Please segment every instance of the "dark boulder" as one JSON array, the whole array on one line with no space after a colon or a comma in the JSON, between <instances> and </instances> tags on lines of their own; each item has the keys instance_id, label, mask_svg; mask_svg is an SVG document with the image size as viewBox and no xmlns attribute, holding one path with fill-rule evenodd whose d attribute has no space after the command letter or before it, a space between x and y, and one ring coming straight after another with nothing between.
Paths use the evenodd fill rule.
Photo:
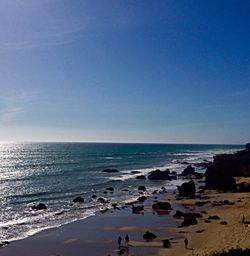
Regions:
<instances>
[{"instance_id":1,"label":"dark boulder","mask_svg":"<svg viewBox=\"0 0 250 256\"><path fill-rule=\"evenodd\" d=\"M114 191L114 188L113 187L109 187L107 188L106 189L106 190L113 191Z\"/></svg>"},{"instance_id":2,"label":"dark boulder","mask_svg":"<svg viewBox=\"0 0 250 256\"><path fill-rule=\"evenodd\" d=\"M46 210L47 208L47 206L43 203L39 203L38 205L34 205L32 206L32 210Z\"/></svg>"},{"instance_id":3,"label":"dark boulder","mask_svg":"<svg viewBox=\"0 0 250 256\"><path fill-rule=\"evenodd\" d=\"M250 184L246 182L242 182L237 185L239 193L240 192L250 192Z\"/></svg>"},{"instance_id":4,"label":"dark boulder","mask_svg":"<svg viewBox=\"0 0 250 256\"><path fill-rule=\"evenodd\" d=\"M150 172L148 176L148 179L153 180L171 180L171 178L169 174L169 170L168 169L164 171L160 171L158 168L157 170Z\"/></svg>"},{"instance_id":5,"label":"dark boulder","mask_svg":"<svg viewBox=\"0 0 250 256\"><path fill-rule=\"evenodd\" d=\"M138 190L145 191L146 191L146 187L144 186L140 186L139 185Z\"/></svg>"},{"instance_id":6,"label":"dark boulder","mask_svg":"<svg viewBox=\"0 0 250 256\"><path fill-rule=\"evenodd\" d=\"M144 210L144 206L136 206L132 205L132 213L139 213Z\"/></svg>"},{"instance_id":7,"label":"dark boulder","mask_svg":"<svg viewBox=\"0 0 250 256\"><path fill-rule=\"evenodd\" d=\"M170 240L168 239L165 239L163 240L162 241L163 244L161 245L165 248L170 248L171 246Z\"/></svg>"},{"instance_id":8,"label":"dark boulder","mask_svg":"<svg viewBox=\"0 0 250 256\"><path fill-rule=\"evenodd\" d=\"M175 218L179 218L184 216L185 214L182 212L178 210L176 210L176 213L172 216Z\"/></svg>"},{"instance_id":9,"label":"dark boulder","mask_svg":"<svg viewBox=\"0 0 250 256\"><path fill-rule=\"evenodd\" d=\"M169 210L167 211L171 210L171 204L169 202L165 202L159 201L158 202L154 202L152 206L153 209L156 210Z\"/></svg>"},{"instance_id":10,"label":"dark boulder","mask_svg":"<svg viewBox=\"0 0 250 256\"><path fill-rule=\"evenodd\" d=\"M178 186L179 196L181 197L185 197L194 198L195 196L196 189L195 188L195 184L193 180L191 180L191 181L183 183L181 186Z\"/></svg>"},{"instance_id":11,"label":"dark boulder","mask_svg":"<svg viewBox=\"0 0 250 256\"><path fill-rule=\"evenodd\" d=\"M186 226L195 225L198 223L196 219L197 217L196 215L191 213L188 213L184 215L184 220L181 225L182 227Z\"/></svg>"},{"instance_id":12,"label":"dark boulder","mask_svg":"<svg viewBox=\"0 0 250 256\"><path fill-rule=\"evenodd\" d=\"M195 173L195 169L196 168L192 167L192 165L188 165L183 171L181 174L181 176L186 176L191 175Z\"/></svg>"},{"instance_id":13,"label":"dark boulder","mask_svg":"<svg viewBox=\"0 0 250 256\"><path fill-rule=\"evenodd\" d=\"M146 176L142 175L138 175L140 176L136 176L136 179L146 180L147 179Z\"/></svg>"},{"instance_id":14,"label":"dark boulder","mask_svg":"<svg viewBox=\"0 0 250 256\"><path fill-rule=\"evenodd\" d=\"M83 203L84 201L85 200L81 197L79 196L73 199L74 204L75 203Z\"/></svg>"},{"instance_id":15,"label":"dark boulder","mask_svg":"<svg viewBox=\"0 0 250 256\"><path fill-rule=\"evenodd\" d=\"M157 237L154 233L148 231L147 230L143 236L143 239L146 240L151 240Z\"/></svg>"},{"instance_id":16,"label":"dark boulder","mask_svg":"<svg viewBox=\"0 0 250 256\"><path fill-rule=\"evenodd\" d=\"M106 204L110 202L110 201L101 197L100 196L97 200L99 203Z\"/></svg>"},{"instance_id":17,"label":"dark boulder","mask_svg":"<svg viewBox=\"0 0 250 256\"><path fill-rule=\"evenodd\" d=\"M131 171L131 174L140 174L142 172L138 171Z\"/></svg>"},{"instance_id":18,"label":"dark boulder","mask_svg":"<svg viewBox=\"0 0 250 256\"><path fill-rule=\"evenodd\" d=\"M147 198L146 196L141 196L137 198L137 200L139 203L143 203Z\"/></svg>"},{"instance_id":19,"label":"dark boulder","mask_svg":"<svg viewBox=\"0 0 250 256\"><path fill-rule=\"evenodd\" d=\"M102 172L107 173L116 173L120 172L116 169L105 169L103 170L102 171Z\"/></svg>"},{"instance_id":20,"label":"dark boulder","mask_svg":"<svg viewBox=\"0 0 250 256\"><path fill-rule=\"evenodd\" d=\"M205 175L206 179L206 183L205 187L208 189L215 189L225 191L236 191L237 188L236 183L234 178L235 174L235 170L236 166L233 161L227 160L229 161L221 161L221 162L217 160L219 162L216 162L209 166L206 171Z\"/></svg>"},{"instance_id":21,"label":"dark boulder","mask_svg":"<svg viewBox=\"0 0 250 256\"><path fill-rule=\"evenodd\" d=\"M219 220L221 218L219 216L215 215L211 216L209 216L208 219L211 220Z\"/></svg>"}]
</instances>

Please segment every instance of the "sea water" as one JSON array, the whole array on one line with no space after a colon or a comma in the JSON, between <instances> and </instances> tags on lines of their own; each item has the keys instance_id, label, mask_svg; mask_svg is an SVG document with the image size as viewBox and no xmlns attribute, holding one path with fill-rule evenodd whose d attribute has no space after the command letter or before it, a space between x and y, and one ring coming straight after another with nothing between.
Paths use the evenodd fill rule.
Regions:
<instances>
[{"instance_id":1,"label":"sea water","mask_svg":"<svg viewBox=\"0 0 250 256\"><path fill-rule=\"evenodd\" d=\"M131 171L137 171L144 175L155 169L164 170L168 168L179 173L186 167L188 163L194 164L212 160L215 154L231 153L244 148L239 145L198 145L176 144L138 144L80 143L0 143L0 240L15 240L24 238L44 229L58 226L93 215L104 206L91 196L102 197L111 201L104 207L109 207L114 203L120 205L135 200L138 196L138 185L146 185L148 194L164 185L167 189L174 188L183 181L179 179L172 181L152 181L135 179L139 174L131 173ZM32 210L32 206L41 202L46 204L49 209L41 211ZM75 204L71 201L77 196L82 196L86 201L82 204ZM105 173L101 171L106 168L117 169L119 173ZM106 187L113 187L115 191L107 191ZM197 171L205 171L197 167Z\"/></svg>"}]
</instances>

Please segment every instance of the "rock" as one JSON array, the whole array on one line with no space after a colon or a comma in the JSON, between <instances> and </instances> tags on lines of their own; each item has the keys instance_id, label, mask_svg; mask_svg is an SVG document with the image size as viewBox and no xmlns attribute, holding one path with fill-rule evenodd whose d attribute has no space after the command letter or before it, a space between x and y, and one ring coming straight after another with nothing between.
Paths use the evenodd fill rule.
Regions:
<instances>
[{"instance_id":1,"label":"rock","mask_svg":"<svg viewBox=\"0 0 250 256\"><path fill-rule=\"evenodd\" d=\"M81 197L79 196L73 199L74 204L75 203L83 203L84 201L85 200Z\"/></svg>"},{"instance_id":2,"label":"rock","mask_svg":"<svg viewBox=\"0 0 250 256\"><path fill-rule=\"evenodd\" d=\"M162 243L162 246L165 248L170 248L171 247L171 243L170 243L169 239L166 239L162 240L163 245Z\"/></svg>"},{"instance_id":3,"label":"rock","mask_svg":"<svg viewBox=\"0 0 250 256\"><path fill-rule=\"evenodd\" d=\"M110 201L101 197L100 197L96 200L99 202L103 204L106 204L110 202Z\"/></svg>"},{"instance_id":4,"label":"rock","mask_svg":"<svg viewBox=\"0 0 250 256\"><path fill-rule=\"evenodd\" d=\"M184 183L180 186L178 186L179 196L181 197L185 197L194 198L195 196L196 189L195 188L195 184L193 180L190 181L185 183Z\"/></svg>"},{"instance_id":5,"label":"rock","mask_svg":"<svg viewBox=\"0 0 250 256\"><path fill-rule=\"evenodd\" d=\"M206 219L204 222L207 223L211 223L211 221Z\"/></svg>"},{"instance_id":6,"label":"rock","mask_svg":"<svg viewBox=\"0 0 250 256\"><path fill-rule=\"evenodd\" d=\"M92 198L95 199L98 197L96 195L92 195Z\"/></svg>"},{"instance_id":7,"label":"rock","mask_svg":"<svg viewBox=\"0 0 250 256\"><path fill-rule=\"evenodd\" d=\"M39 203L38 205L34 205L32 206L32 210L46 210L47 208L47 206L43 203Z\"/></svg>"},{"instance_id":8,"label":"rock","mask_svg":"<svg viewBox=\"0 0 250 256\"><path fill-rule=\"evenodd\" d=\"M208 219L211 220L219 220L220 218L216 215L212 215L214 216L209 216Z\"/></svg>"},{"instance_id":9,"label":"rock","mask_svg":"<svg viewBox=\"0 0 250 256\"><path fill-rule=\"evenodd\" d=\"M181 176L186 176L191 175L195 173L195 169L196 168L192 167L192 165L188 165L183 171L181 174Z\"/></svg>"},{"instance_id":10,"label":"rock","mask_svg":"<svg viewBox=\"0 0 250 256\"><path fill-rule=\"evenodd\" d=\"M172 216L175 218L179 218L184 216L185 214L182 212L178 210L176 210L176 213Z\"/></svg>"},{"instance_id":11,"label":"rock","mask_svg":"<svg viewBox=\"0 0 250 256\"><path fill-rule=\"evenodd\" d=\"M145 191L146 191L146 187L144 186L140 186L139 185L138 190Z\"/></svg>"},{"instance_id":12,"label":"rock","mask_svg":"<svg viewBox=\"0 0 250 256\"><path fill-rule=\"evenodd\" d=\"M147 230L143 236L143 239L146 240L151 240L157 237L154 233L148 231Z\"/></svg>"},{"instance_id":13,"label":"rock","mask_svg":"<svg viewBox=\"0 0 250 256\"><path fill-rule=\"evenodd\" d=\"M139 203L143 203L147 198L146 196L141 196L137 198L137 200Z\"/></svg>"},{"instance_id":14,"label":"rock","mask_svg":"<svg viewBox=\"0 0 250 256\"><path fill-rule=\"evenodd\" d=\"M173 175L177 175L177 172L175 171L173 171L169 174Z\"/></svg>"},{"instance_id":15,"label":"rock","mask_svg":"<svg viewBox=\"0 0 250 256\"><path fill-rule=\"evenodd\" d=\"M169 174L169 170L168 169L164 171L160 171L158 168L157 170L150 172L148 176L148 179L153 180L171 180L171 178Z\"/></svg>"},{"instance_id":16,"label":"rock","mask_svg":"<svg viewBox=\"0 0 250 256\"><path fill-rule=\"evenodd\" d=\"M10 244L10 242L8 241L1 241L0 243L0 247L2 247Z\"/></svg>"},{"instance_id":17,"label":"rock","mask_svg":"<svg viewBox=\"0 0 250 256\"><path fill-rule=\"evenodd\" d=\"M132 213L139 213L144 210L144 206L136 206L132 205Z\"/></svg>"},{"instance_id":18,"label":"rock","mask_svg":"<svg viewBox=\"0 0 250 256\"><path fill-rule=\"evenodd\" d=\"M168 202L164 202L158 201L160 202L154 202L152 206L153 209L156 210L169 210L167 211L171 210L171 204Z\"/></svg>"},{"instance_id":19,"label":"rock","mask_svg":"<svg viewBox=\"0 0 250 256\"><path fill-rule=\"evenodd\" d=\"M239 192L250 192L250 184L246 182L242 182L238 184L237 187Z\"/></svg>"},{"instance_id":20,"label":"rock","mask_svg":"<svg viewBox=\"0 0 250 256\"><path fill-rule=\"evenodd\" d=\"M199 201L195 202L195 205L200 207L206 205L204 204L208 204L212 202L209 200L207 201Z\"/></svg>"},{"instance_id":21,"label":"rock","mask_svg":"<svg viewBox=\"0 0 250 256\"><path fill-rule=\"evenodd\" d=\"M221 221L220 224L223 225L227 225L227 222L225 221Z\"/></svg>"},{"instance_id":22,"label":"rock","mask_svg":"<svg viewBox=\"0 0 250 256\"><path fill-rule=\"evenodd\" d=\"M105 169L103 170L102 171L102 172L107 173L116 173L120 172L116 169Z\"/></svg>"},{"instance_id":23,"label":"rock","mask_svg":"<svg viewBox=\"0 0 250 256\"><path fill-rule=\"evenodd\" d=\"M138 174L142 172L139 171L131 171L131 174Z\"/></svg>"},{"instance_id":24,"label":"rock","mask_svg":"<svg viewBox=\"0 0 250 256\"><path fill-rule=\"evenodd\" d=\"M246 144L246 150L249 151L250 151L250 143Z\"/></svg>"},{"instance_id":25,"label":"rock","mask_svg":"<svg viewBox=\"0 0 250 256\"><path fill-rule=\"evenodd\" d=\"M216 189L226 191L237 191L236 183L234 177L244 176L245 177L250 177L250 155L249 144L247 144L245 150L241 150L234 154L224 154L215 156L212 164L207 169L205 174L206 178L206 188L211 189Z\"/></svg>"},{"instance_id":26,"label":"rock","mask_svg":"<svg viewBox=\"0 0 250 256\"><path fill-rule=\"evenodd\" d=\"M198 223L196 219L197 217L196 218L195 214L189 213L184 215L184 220L181 225L182 227L186 226L195 225Z\"/></svg>"},{"instance_id":27,"label":"rock","mask_svg":"<svg viewBox=\"0 0 250 256\"><path fill-rule=\"evenodd\" d=\"M234 177L234 172L235 166L232 161L225 161L221 162L214 163L207 168L205 175L206 179L206 183L205 187L208 189L215 189L225 191L235 191L237 190L236 183Z\"/></svg>"},{"instance_id":28,"label":"rock","mask_svg":"<svg viewBox=\"0 0 250 256\"><path fill-rule=\"evenodd\" d=\"M113 187L109 187L107 188L106 189L106 190L113 191L114 191L114 188Z\"/></svg>"},{"instance_id":29,"label":"rock","mask_svg":"<svg viewBox=\"0 0 250 256\"><path fill-rule=\"evenodd\" d=\"M146 180L147 179L146 176L142 175L138 175L140 176L136 176L136 179Z\"/></svg>"}]
</instances>

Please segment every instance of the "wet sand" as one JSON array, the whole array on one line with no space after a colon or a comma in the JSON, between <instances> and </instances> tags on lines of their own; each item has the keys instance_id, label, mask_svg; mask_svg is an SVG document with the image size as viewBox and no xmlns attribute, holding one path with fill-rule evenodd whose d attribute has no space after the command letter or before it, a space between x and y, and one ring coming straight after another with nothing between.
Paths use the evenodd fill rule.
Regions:
<instances>
[{"instance_id":1,"label":"wet sand","mask_svg":"<svg viewBox=\"0 0 250 256\"><path fill-rule=\"evenodd\" d=\"M245 248L250 246L250 225L242 222L243 213L246 221L250 221L250 193L221 193L214 191L207 191L200 196L208 196L211 202L202 206L196 206L194 203L201 200L197 199L186 199L176 200L174 192L164 193L158 196L158 200L165 200L171 202L173 209L170 213L164 212L157 213L152 210L151 206L154 200L153 196L144 203L145 210L143 214L132 214L131 206L118 210L111 210L103 214L100 213L95 216L68 224L61 227L44 231L37 234L26 239L14 242L0 249L0 255L7 256L12 256L16 255L23 256L31 255L42 256L91 255L95 256L104 255L119 255L117 241L118 235L123 238L122 245L125 249L123 255L149 256L152 255L169 255L173 256L182 255L208 255L213 252L234 247L238 247ZM186 212L202 212L202 217L197 219L198 224L187 227L179 227L183 219L173 218L173 215L177 209ZM156 234L157 238L151 241L144 242L142 235L148 230ZM171 244L171 248L162 248L162 239L170 239ZM223 201L228 199L230 204L214 206L211 204L216 201ZM130 238L129 246L125 246L124 240L127 233ZM184 246L184 238L187 237L189 241L188 250ZM208 220L209 216L217 215L220 219L216 220ZM220 224L223 220L224 224Z\"/></svg>"}]
</instances>

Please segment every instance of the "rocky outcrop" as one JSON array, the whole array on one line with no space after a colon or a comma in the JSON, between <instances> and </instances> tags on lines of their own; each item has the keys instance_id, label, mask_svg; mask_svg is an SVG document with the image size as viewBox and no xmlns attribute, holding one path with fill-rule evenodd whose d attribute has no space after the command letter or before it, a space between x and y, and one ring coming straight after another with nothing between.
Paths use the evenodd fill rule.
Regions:
<instances>
[{"instance_id":1,"label":"rocky outcrop","mask_svg":"<svg viewBox=\"0 0 250 256\"><path fill-rule=\"evenodd\" d=\"M146 176L142 175L138 175L140 176L136 176L136 179L146 180L147 179Z\"/></svg>"},{"instance_id":2,"label":"rocky outcrop","mask_svg":"<svg viewBox=\"0 0 250 256\"><path fill-rule=\"evenodd\" d=\"M250 192L250 184L246 182L242 182L238 184L237 187L239 192Z\"/></svg>"},{"instance_id":3,"label":"rocky outcrop","mask_svg":"<svg viewBox=\"0 0 250 256\"><path fill-rule=\"evenodd\" d=\"M81 197L79 196L73 199L74 204L75 203L83 203L84 201L85 200Z\"/></svg>"},{"instance_id":4,"label":"rocky outcrop","mask_svg":"<svg viewBox=\"0 0 250 256\"><path fill-rule=\"evenodd\" d=\"M181 176L186 176L195 174L195 168L191 166L193 165L188 165L183 171L181 174Z\"/></svg>"},{"instance_id":5,"label":"rocky outcrop","mask_svg":"<svg viewBox=\"0 0 250 256\"><path fill-rule=\"evenodd\" d=\"M170 248L171 247L171 243L169 239L165 239L163 240L162 241L163 244L161 245L165 248Z\"/></svg>"},{"instance_id":6,"label":"rocky outcrop","mask_svg":"<svg viewBox=\"0 0 250 256\"><path fill-rule=\"evenodd\" d=\"M146 187L141 185L141 186L138 187L138 190L142 191L146 191Z\"/></svg>"},{"instance_id":7,"label":"rocky outcrop","mask_svg":"<svg viewBox=\"0 0 250 256\"><path fill-rule=\"evenodd\" d=\"M143 236L143 239L146 240L151 240L157 237L154 233L148 231L147 230Z\"/></svg>"},{"instance_id":8,"label":"rocky outcrop","mask_svg":"<svg viewBox=\"0 0 250 256\"><path fill-rule=\"evenodd\" d=\"M170 172L167 168L165 171L160 171L158 168L157 170L150 172L148 176L148 179L153 180L171 180Z\"/></svg>"},{"instance_id":9,"label":"rocky outcrop","mask_svg":"<svg viewBox=\"0 0 250 256\"><path fill-rule=\"evenodd\" d=\"M250 144L246 144L246 149L238 152L234 154L224 154L215 156L213 162L207 169L205 174L206 178L206 188L212 189L216 189L226 191L236 191L237 189L236 183L234 177L244 176L245 177L250 177Z\"/></svg>"},{"instance_id":10,"label":"rocky outcrop","mask_svg":"<svg viewBox=\"0 0 250 256\"><path fill-rule=\"evenodd\" d=\"M139 213L144 210L144 206L136 206L132 205L132 213Z\"/></svg>"},{"instance_id":11,"label":"rocky outcrop","mask_svg":"<svg viewBox=\"0 0 250 256\"><path fill-rule=\"evenodd\" d=\"M186 226L195 225L198 223L196 219L198 217L194 214L190 213L189 214L185 214L184 216L184 220L181 225L182 227Z\"/></svg>"},{"instance_id":12,"label":"rocky outcrop","mask_svg":"<svg viewBox=\"0 0 250 256\"><path fill-rule=\"evenodd\" d=\"M116 169L105 169L103 170L102 171L102 172L107 173L116 173L120 172Z\"/></svg>"},{"instance_id":13,"label":"rocky outcrop","mask_svg":"<svg viewBox=\"0 0 250 256\"><path fill-rule=\"evenodd\" d=\"M179 192L179 196L182 197L186 197L193 198L195 197L196 187L195 189L195 184L193 180L191 180L191 181L183 183L182 185L177 187Z\"/></svg>"},{"instance_id":14,"label":"rocky outcrop","mask_svg":"<svg viewBox=\"0 0 250 256\"><path fill-rule=\"evenodd\" d=\"M152 206L153 209L156 210L169 210L167 211L171 210L171 204L169 202L165 202L159 201L158 202L154 202Z\"/></svg>"},{"instance_id":15,"label":"rocky outcrop","mask_svg":"<svg viewBox=\"0 0 250 256\"><path fill-rule=\"evenodd\" d=\"M47 206L43 203L39 203L38 205L34 205L32 206L32 210L37 210L35 211L40 210L46 210L47 208Z\"/></svg>"}]
</instances>

